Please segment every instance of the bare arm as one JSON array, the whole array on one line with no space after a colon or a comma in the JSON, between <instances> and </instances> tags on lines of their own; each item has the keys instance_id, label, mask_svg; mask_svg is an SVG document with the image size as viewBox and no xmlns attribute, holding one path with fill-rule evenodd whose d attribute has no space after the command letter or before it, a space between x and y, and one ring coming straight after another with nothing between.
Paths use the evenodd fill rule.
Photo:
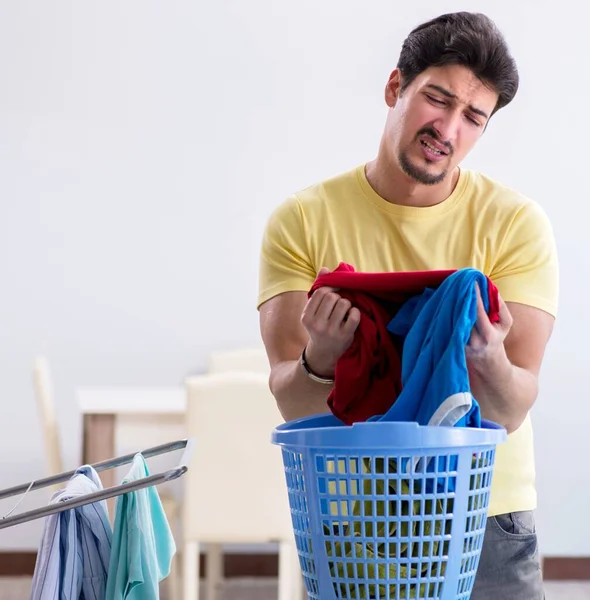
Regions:
<instances>
[{"instance_id":1,"label":"bare arm","mask_svg":"<svg viewBox=\"0 0 590 600\"><path fill-rule=\"evenodd\" d=\"M506 427L509 433L516 430L522 423L537 398L538 392L538 379L545 350L553 329L554 318L542 310L516 303L506 303L505 307L509 314L510 326L509 331L499 351L479 360L476 354L468 361L472 390L481 407L483 416Z\"/></svg>"},{"instance_id":2,"label":"bare arm","mask_svg":"<svg viewBox=\"0 0 590 600\"><path fill-rule=\"evenodd\" d=\"M303 350L309 340L309 335L300 320L307 301L307 293L298 291L284 293L269 300L260 307L260 326L262 338L268 355L271 368L270 388L276 399L280 411L286 421L316 414L328 412L327 399L333 385L319 383L308 377L299 360Z\"/></svg>"}]
</instances>

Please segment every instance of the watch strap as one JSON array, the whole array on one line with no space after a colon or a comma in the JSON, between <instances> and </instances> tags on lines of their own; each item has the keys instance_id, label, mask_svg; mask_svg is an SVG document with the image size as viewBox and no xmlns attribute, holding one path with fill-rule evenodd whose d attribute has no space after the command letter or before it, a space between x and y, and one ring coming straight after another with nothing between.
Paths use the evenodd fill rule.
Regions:
<instances>
[{"instance_id":1,"label":"watch strap","mask_svg":"<svg viewBox=\"0 0 590 600\"><path fill-rule=\"evenodd\" d=\"M328 378L322 377L314 373L310 368L307 361L306 354L306 348L304 348L301 357L300 361L308 376L313 380L320 383L327 385L335 383L333 378Z\"/></svg>"}]
</instances>

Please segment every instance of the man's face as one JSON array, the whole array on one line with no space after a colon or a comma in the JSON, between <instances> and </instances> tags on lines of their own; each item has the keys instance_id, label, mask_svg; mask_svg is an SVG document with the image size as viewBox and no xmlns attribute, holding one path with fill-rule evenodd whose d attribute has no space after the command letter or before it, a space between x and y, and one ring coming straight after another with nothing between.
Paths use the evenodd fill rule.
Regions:
<instances>
[{"instance_id":1,"label":"man's face","mask_svg":"<svg viewBox=\"0 0 590 600\"><path fill-rule=\"evenodd\" d=\"M498 99L498 93L488 87L467 68L457 65L447 65L442 67L431 67L422 73L400 94L401 78L399 71L393 72L386 89L386 100L391 109L388 115L385 132L385 148L390 160L395 160L406 174L420 184L431 185L441 182L462 160L472 148L481 135Z\"/></svg>"}]
</instances>

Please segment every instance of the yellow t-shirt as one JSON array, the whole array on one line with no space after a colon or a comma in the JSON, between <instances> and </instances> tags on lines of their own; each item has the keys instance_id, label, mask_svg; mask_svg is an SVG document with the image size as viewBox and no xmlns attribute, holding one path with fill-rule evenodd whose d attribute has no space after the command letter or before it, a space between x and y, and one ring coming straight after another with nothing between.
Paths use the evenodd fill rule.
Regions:
<instances>
[{"instance_id":1,"label":"yellow t-shirt","mask_svg":"<svg viewBox=\"0 0 590 600\"><path fill-rule=\"evenodd\" d=\"M288 198L273 211L265 228L261 251L258 307L273 296L289 291L308 291L322 265L333 270L341 261L351 264L356 271L382 272L472 268L478 268L493 281L505 302L516 302L536 307L556 316L558 300L558 262L552 227L543 210L533 201L479 173L462 168L455 190L445 201L435 206L422 208L394 205L381 198L367 182L364 164L355 169L310 187ZM509 435L507 441L498 447L490 501L489 515L536 508L533 432L529 416L517 431Z\"/></svg>"}]
</instances>

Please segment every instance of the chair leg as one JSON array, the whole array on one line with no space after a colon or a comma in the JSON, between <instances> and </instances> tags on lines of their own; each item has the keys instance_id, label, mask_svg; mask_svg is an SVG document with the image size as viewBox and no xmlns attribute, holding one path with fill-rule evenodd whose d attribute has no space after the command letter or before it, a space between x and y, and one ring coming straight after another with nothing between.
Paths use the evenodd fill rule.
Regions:
<instances>
[{"instance_id":1,"label":"chair leg","mask_svg":"<svg viewBox=\"0 0 590 600\"><path fill-rule=\"evenodd\" d=\"M195 541L189 541L184 543L183 556L183 600L198 600L199 596L199 543Z\"/></svg>"},{"instance_id":2,"label":"chair leg","mask_svg":"<svg viewBox=\"0 0 590 600\"><path fill-rule=\"evenodd\" d=\"M178 561L178 557L176 554L172 559L169 576L168 577L168 594L169 600L181 600L179 592L179 584Z\"/></svg>"},{"instance_id":3,"label":"chair leg","mask_svg":"<svg viewBox=\"0 0 590 600\"><path fill-rule=\"evenodd\" d=\"M224 574L223 571L223 559L222 544L209 543L207 552L206 573L206 600L216 600L219 585L221 582Z\"/></svg>"},{"instance_id":4,"label":"chair leg","mask_svg":"<svg viewBox=\"0 0 590 600\"><path fill-rule=\"evenodd\" d=\"M281 541L279 547L279 565L278 600L302 600L303 596L303 582L295 544L290 541Z\"/></svg>"}]
</instances>

